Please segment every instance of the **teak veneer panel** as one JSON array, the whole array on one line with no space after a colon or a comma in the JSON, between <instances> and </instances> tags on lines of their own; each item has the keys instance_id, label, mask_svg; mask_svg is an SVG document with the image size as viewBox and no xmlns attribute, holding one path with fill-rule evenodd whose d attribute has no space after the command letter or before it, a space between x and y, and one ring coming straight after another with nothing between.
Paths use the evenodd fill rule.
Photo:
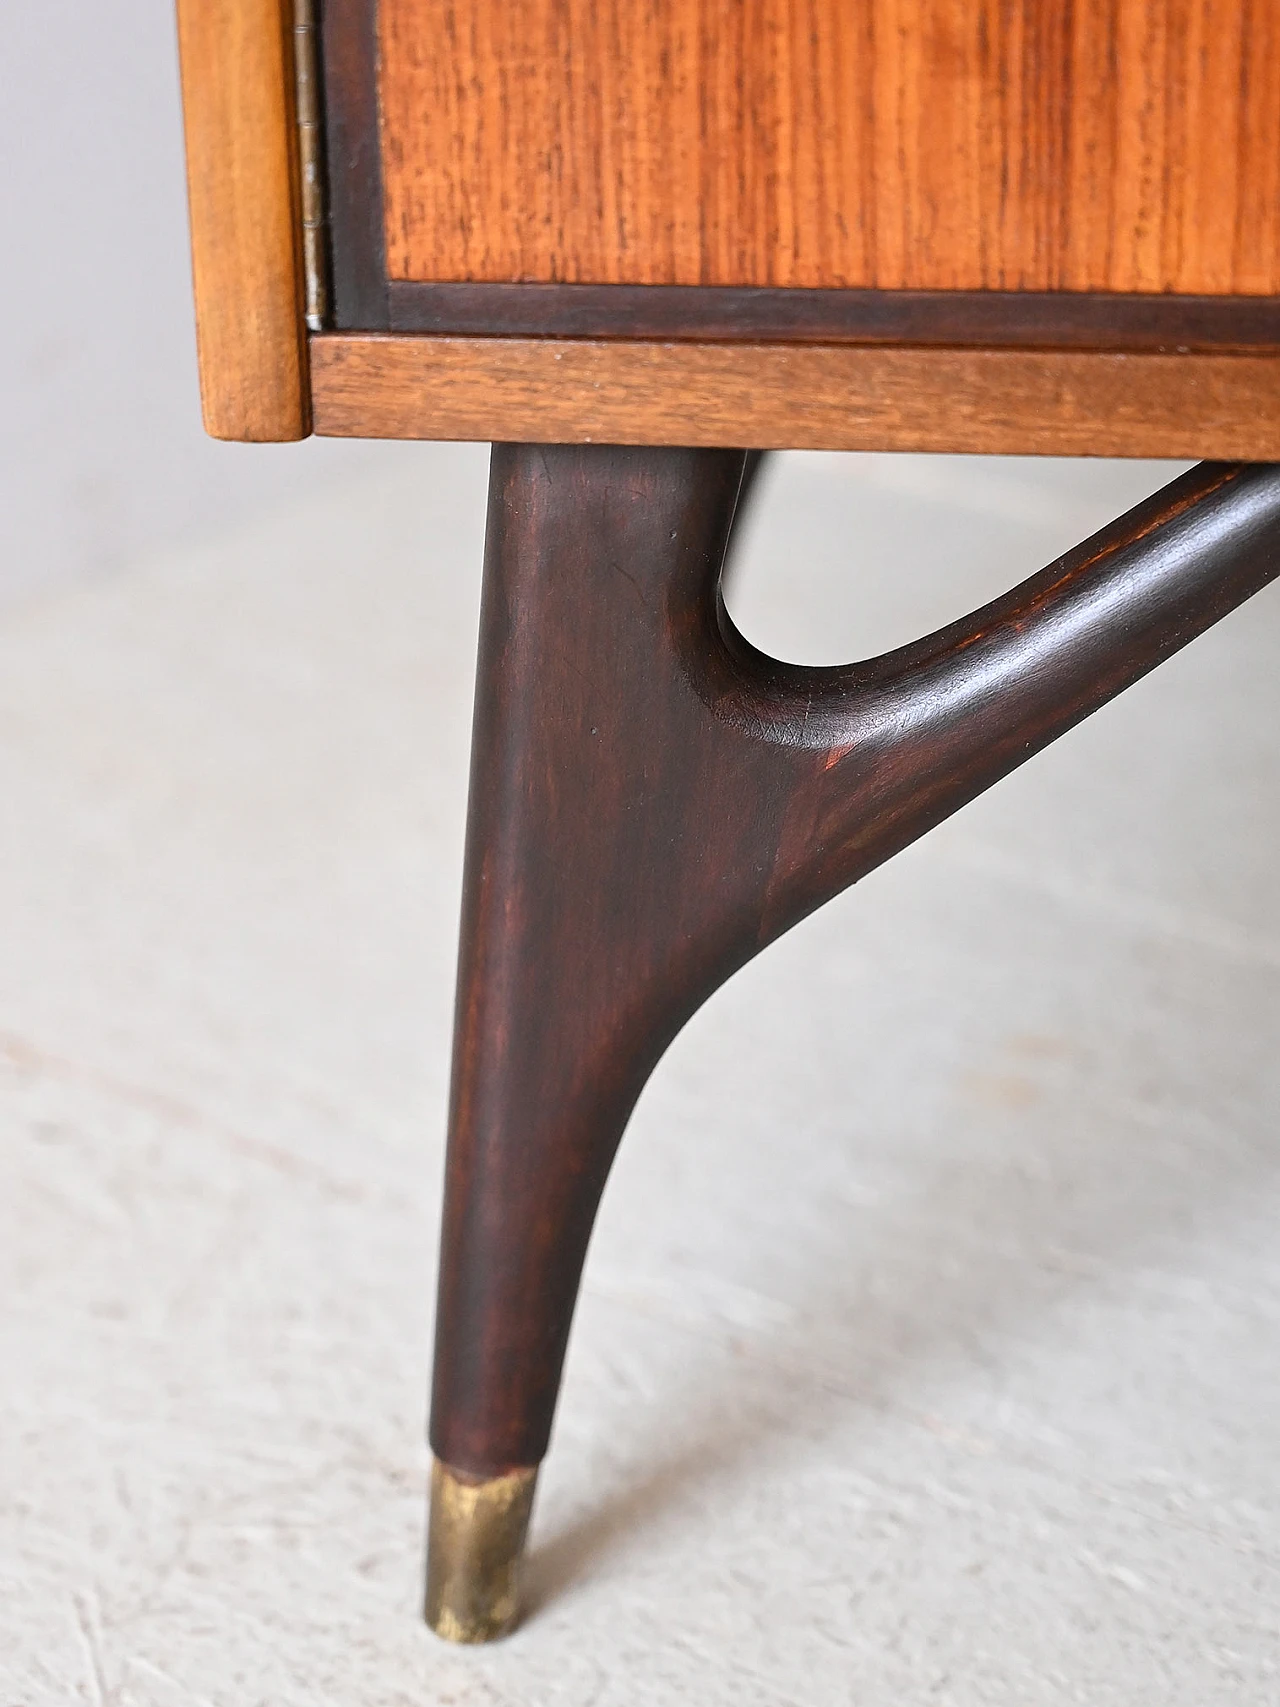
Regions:
<instances>
[{"instance_id":1,"label":"teak veneer panel","mask_svg":"<svg viewBox=\"0 0 1280 1707\"><path fill-rule=\"evenodd\" d=\"M388 276L397 281L484 281L1265 294L1280 292L1280 5L1272 0L825 0L378 0Z\"/></svg>"},{"instance_id":2,"label":"teak veneer panel","mask_svg":"<svg viewBox=\"0 0 1280 1707\"><path fill-rule=\"evenodd\" d=\"M326 333L311 340L315 431L341 437L773 447L856 450L1280 460L1280 355L1194 353L1183 355L831 345L714 344Z\"/></svg>"},{"instance_id":3,"label":"teak veneer panel","mask_svg":"<svg viewBox=\"0 0 1280 1707\"><path fill-rule=\"evenodd\" d=\"M297 440L309 433L309 417L291 32L292 0L177 0L201 391L206 429L214 438L256 441Z\"/></svg>"}]
</instances>

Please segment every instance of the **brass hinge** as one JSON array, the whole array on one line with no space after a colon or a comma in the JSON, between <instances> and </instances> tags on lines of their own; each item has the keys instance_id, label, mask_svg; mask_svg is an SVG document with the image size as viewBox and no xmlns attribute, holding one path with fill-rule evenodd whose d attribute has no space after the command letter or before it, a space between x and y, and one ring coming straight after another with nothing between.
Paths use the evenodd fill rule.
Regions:
<instances>
[{"instance_id":1,"label":"brass hinge","mask_svg":"<svg viewBox=\"0 0 1280 1707\"><path fill-rule=\"evenodd\" d=\"M324 329L329 310L328 270L325 236L325 185L321 90L316 22L316 0L293 0L293 36L301 199L306 325L315 332Z\"/></svg>"}]
</instances>

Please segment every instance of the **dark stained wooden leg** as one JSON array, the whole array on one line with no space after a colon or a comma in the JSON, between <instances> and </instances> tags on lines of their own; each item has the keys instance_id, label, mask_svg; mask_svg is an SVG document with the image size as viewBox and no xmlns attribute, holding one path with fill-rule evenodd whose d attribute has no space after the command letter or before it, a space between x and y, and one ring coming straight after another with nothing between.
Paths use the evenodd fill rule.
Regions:
<instances>
[{"instance_id":1,"label":"dark stained wooden leg","mask_svg":"<svg viewBox=\"0 0 1280 1707\"><path fill-rule=\"evenodd\" d=\"M431 1435L437 1458L427 1616L440 1633L471 1641L502 1633L515 1616L514 1572L550 1427L581 1269L601 1192L630 1111L655 1063L688 1017L731 973L783 931L1004 776L1280 573L1280 467L1204 464L1000 600L914 645L848 668L803 668L770 661L734 631L718 590L744 467L744 452L644 448L500 446L493 456L473 759Z\"/></svg>"}]
</instances>

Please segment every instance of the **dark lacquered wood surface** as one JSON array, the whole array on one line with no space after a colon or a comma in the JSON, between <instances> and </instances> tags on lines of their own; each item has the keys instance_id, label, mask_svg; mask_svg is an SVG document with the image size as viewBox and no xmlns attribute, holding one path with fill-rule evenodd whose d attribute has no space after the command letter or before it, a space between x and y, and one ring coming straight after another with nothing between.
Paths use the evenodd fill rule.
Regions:
<instances>
[{"instance_id":1,"label":"dark lacquered wood surface","mask_svg":"<svg viewBox=\"0 0 1280 1707\"><path fill-rule=\"evenodd\" d=\"M732 630L717 589L744 461L742 452L525 446L494 451L477 694L432 1428L433 1449L449 1464L479 1476L537 1463L545 1450L582 1263L600 1193L636 1096L676 1030L729 974L787 928L997 781L1280 573L1280 468L1203 465L1007 595L947 629L866 665L808 670L765 659Z\"/></svg>"}]
</instances>

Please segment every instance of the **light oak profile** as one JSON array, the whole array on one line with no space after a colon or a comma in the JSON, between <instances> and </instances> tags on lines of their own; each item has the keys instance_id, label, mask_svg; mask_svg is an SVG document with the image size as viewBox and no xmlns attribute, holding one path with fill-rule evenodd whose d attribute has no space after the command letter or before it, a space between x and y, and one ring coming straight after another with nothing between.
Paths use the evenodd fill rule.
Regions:
<instances>
[{"instance_id":1,"label":"light oak profile","mask_svg":"<svg viewBox=\"0 0 1280 1707\"><path fill-rule=\"evenodd\" d=\"M297 173L290 6L287 0L177 0L201 391L205 428L215 438L246 441L290 441L308 436L310 421Z\"/></svg>"}]
</instances>

